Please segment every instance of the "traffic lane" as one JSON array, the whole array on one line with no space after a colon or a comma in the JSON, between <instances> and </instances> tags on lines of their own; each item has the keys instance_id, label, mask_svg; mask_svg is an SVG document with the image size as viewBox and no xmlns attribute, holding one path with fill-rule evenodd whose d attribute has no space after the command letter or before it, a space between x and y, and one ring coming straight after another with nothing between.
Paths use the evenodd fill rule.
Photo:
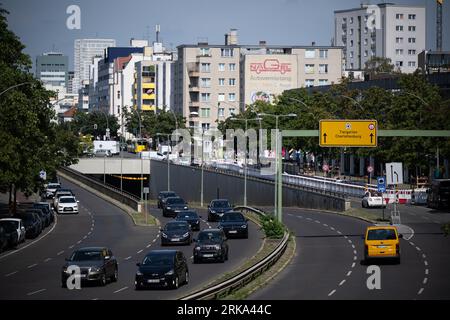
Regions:
<instances>
[{"instance_id":1,"label":"traffic lane","mask_svg":"<svg viewBox=\"0 0 450 320\"><path fill-rule=\"evenodd\" d=\"M331 225L325 222L326 226L324 226L320 214L312 214L302 211L290 209L284 209L283 214L284 221L290 230L296 234L297 247L295 257L282 272L265 287L259 290L248 298L257 300L288 299L327 299L329 295L348 273L355 263L353 249L346 239L335 231L330 229Z\"/></svg>"}]
</instances>

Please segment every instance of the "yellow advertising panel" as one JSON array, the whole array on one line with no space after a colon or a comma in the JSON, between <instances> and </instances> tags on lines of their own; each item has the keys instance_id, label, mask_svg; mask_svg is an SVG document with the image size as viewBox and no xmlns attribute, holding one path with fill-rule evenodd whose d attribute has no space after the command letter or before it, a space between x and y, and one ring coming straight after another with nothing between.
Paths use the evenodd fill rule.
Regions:
<instances>
[{"instance_id":1,"label":"yellow advertising panel","mask_svg":"<svg viewBox=\"0 0 450 320\"><path fill-rule=\"evenodd\" d=\"M377 147L377 120L320 120L320 134L319 138L321 147Z\"/></svg>"}]
</instances>

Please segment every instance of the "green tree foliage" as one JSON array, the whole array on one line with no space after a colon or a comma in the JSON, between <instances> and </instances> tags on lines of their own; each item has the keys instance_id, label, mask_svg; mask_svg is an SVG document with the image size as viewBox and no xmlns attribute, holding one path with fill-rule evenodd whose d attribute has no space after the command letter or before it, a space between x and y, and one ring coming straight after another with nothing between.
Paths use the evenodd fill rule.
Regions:
<instances>
[{"instance_id":1,"label":"green tree foliage","mask_svg":"<svg viewBox=\"0 0 450 320\"><path fill-rule=\"evenodd\" d=\"M365 63L365 66L364 70L370 74L372 76L380 74L390 74L394 73L395 66L392 64L392 60L389 58L379 57L375 56L371 58Z\"/></svg>"},{"instance_id":2,"label":"green tree foliage","mask_svg":"<svg viewBox=\"0 0 450 320\"><path fill-rule=\"evenodd\" d=\"M173 132L176 128L176 124L178 124L178 128L185 128L185 119L181 115L170 112L162 111L156 114L152 112L145 112L140 113L139 111L129 112L125 109L123 110L126 123L127 131L137 137L138 137L140 133L139 128L139 118L140 118L142 127L141 131L142 137L156 137L156 133L164 133L168 134ZM178 122L174 121L176 116L177 121Z\"/></svg>"},{"instance_id":3,"label":"green tree foliage","mask_svg":"<svg viewBox=\"0 0 450 320\"><path fill-rule=\"evenodd\" d=\"M99 111L95 111L90 113L77 112L74 117L74 120L70 124L70 128L75 134L84 135L88 134L96 137L98 136L102 138L106 133L106 129L109 128L110 130L110 134L111 140L118 136L118 131L120 126L117 118L113 115L107 115L106 113Z\"/></svg>"}]
</instances>

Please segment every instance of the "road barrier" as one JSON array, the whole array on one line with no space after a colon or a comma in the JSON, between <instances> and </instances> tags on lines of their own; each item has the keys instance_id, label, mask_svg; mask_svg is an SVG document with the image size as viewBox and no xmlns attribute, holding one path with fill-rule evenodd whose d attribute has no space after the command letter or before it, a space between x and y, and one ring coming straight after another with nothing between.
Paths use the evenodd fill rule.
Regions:
<instances>
[{"instance_id":1,"label":"road barrier","mask_svg":"<svg viewBox=\"0 0 450 320\"><path fill-rule=\"evenodd\" d=\"M132 194L114 187L104 184L77 171L67 167L63 167L58 170L63 173L100 192L120 202L136 211L141 212L144 208L143 204L138 197Z\"/></svg>"},{"instance_id":2,"label":"road barrier","mask_svg":"<svg viewBox=\"0 0 450 320\"><path fill-rule=\"evenodd\" d=\"M262 260L241 272L237 275L227 280L225 280L217 284L190 294L179 299L181 300L207 300L218 299L227 295L243 287L252 281L275 264L285 251L289 238L288 232L285 232L284 237L276 248ZM233 208L236 210L247 211L253 212L259 215L267 215L263 211L250 207L241 206Z\"/></svg>"}]
</instances>

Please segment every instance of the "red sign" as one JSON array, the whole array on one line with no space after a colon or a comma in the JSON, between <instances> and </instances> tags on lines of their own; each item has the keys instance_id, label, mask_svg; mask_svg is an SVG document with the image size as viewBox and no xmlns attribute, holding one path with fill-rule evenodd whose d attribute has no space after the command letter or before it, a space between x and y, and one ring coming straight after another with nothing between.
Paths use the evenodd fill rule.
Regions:
<instances>
[{"instance_id":1,"label":"red sign","mask_svg":"<svg viewBox=\"0 0 450 320\"><path fill-rule=\"evenodd\" d=\"M374 169L372 166L369 166L367 169L368 172L371 173L375 170Z\"/></svg>"},{"instance_id":2,"label":"red sign","mask_svg":"<svg viewBox=\"0 0 450 320\"><path fill-rule=\"evenodd\" d=\"M292 71L291 67L291 63L280 63L278 59L267 59L262 63L251 63L250 66L250 71L255 72L259 74L263 72L278 72L282 74L284 74Z\"/></svg>"},{"instance_id":3,"label":"red sign","mask_svg":"<svg viewBox=\"0 0 450 320\"><path fill-rule=\"evenodd\" d=\"M322 167L323 171L324 171L328 172L329 170L329 166L326 164L325 163Z\"/></svg>"}]
</instances>

